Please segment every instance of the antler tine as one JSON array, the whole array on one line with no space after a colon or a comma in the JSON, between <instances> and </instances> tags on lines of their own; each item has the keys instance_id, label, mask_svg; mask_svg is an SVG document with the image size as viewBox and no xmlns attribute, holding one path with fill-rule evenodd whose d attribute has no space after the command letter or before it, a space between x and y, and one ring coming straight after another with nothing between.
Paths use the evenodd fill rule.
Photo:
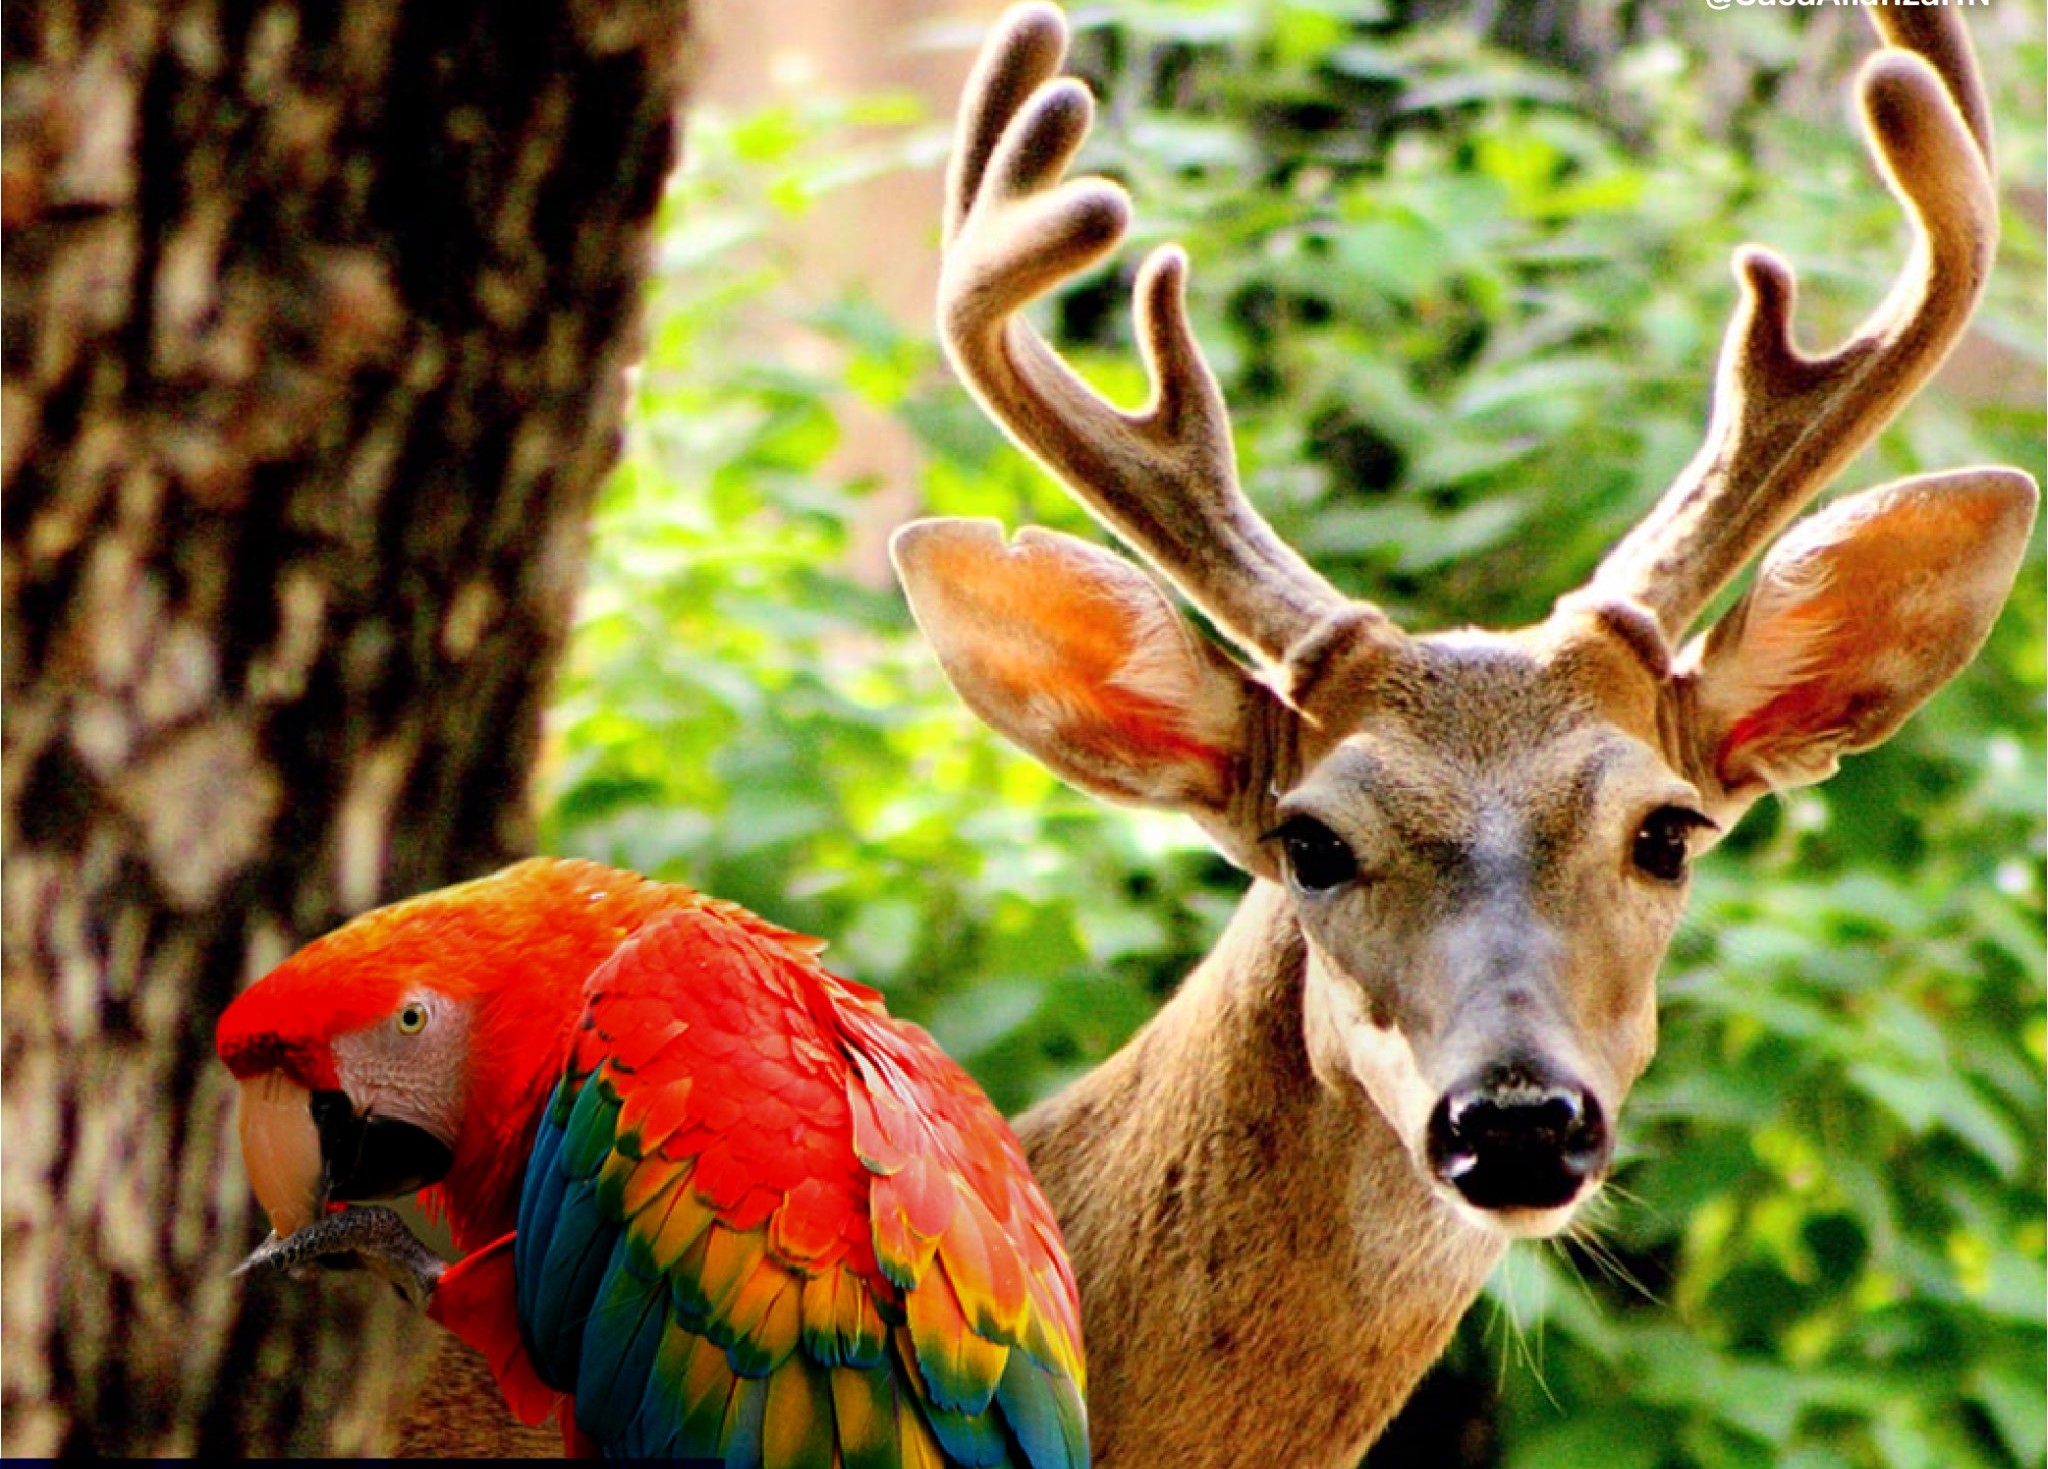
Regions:
<instances>
[{"instance_id":1,"label":"antler tine","mask_svg":"<svg viewBox=\"0 0 2048 1469\"><path fill-rule=\"evenodd\" d=\"M1650 513L1602 562L1588 590L1594 597L1632 599L1651 609L1674 642L1724 585L1883 427L1939 366L1967 324L1988 276L1997 234L1988 115L1968 38L1952 10L1874 11L1884 38L1911 49L1886 49L1866 61L1858 85L1869 144L1888 186L1904 207L1915 236L1907 263L1887 296L1847 343L1828 356L1806 357L1790 341L1795 289L1791 267L1762 247L1744 246L1734 260L1743 293L1724 340L1706 443Z\"/></svg>"},{"instance_id":2,"label":"antler tine","mask_svg":"<svg viewBox=\"0 0 2048 1469\"><path fill-rule=\"evenodd\" d=\"M1140 552L1241 646L1273 661L1349 603L1274 534L1241 494L1224 401L1193 337L1185 307L1186 258L1175 246L1155 251L1142 268L1134 290L1138 339L1153 393L1142 410L1124 413L1088 387L1019 313L1031 300L1098 261L1121 242L1130 222L1130 201L1119 186L1100 178L1061 179L1092 121L1093 102L1078 81L1056 76L1065 54L1066 23L1049 4L1015 6L1001 19L967 84L948 182L945 253L939 291L940 332L956 370L994 420L1127 544Z\"/></svg>"},{"instance_id":3,"label":"antler tine","mask_svg":"<svg viewBox=\"0 0 2048 1469\"><path fill-rule=\"evenodd\" d=\"M1917 54L1927 61L1942 78L1960 117L1964 120L1991 176L1995 176L1993 138L1989 107L1966 26L1944 6L1924 15L1920 10L1877 6L1866 9L1885 45Z\"/></svg>"}]
</instances>

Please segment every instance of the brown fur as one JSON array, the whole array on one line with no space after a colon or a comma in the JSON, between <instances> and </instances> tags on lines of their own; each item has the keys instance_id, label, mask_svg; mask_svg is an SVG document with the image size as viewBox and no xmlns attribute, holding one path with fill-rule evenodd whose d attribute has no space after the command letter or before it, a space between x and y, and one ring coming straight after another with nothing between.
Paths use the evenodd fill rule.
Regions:
<instances>
[{"instance_id":1,"label":"brown fur","mask_svg":"<svg viewBox=\"0 0 2048 1469\"><path fill-rule=\"evenodd\" d=\"M1436 1356L1506 1246L1508 1234L1473 1221L1430 1184L1400 1129L1357 1082L1333 1037L1307 1017L1318 988L1358 985L1417 1035L1447 1027L1414 1011L1422 987L1352 948L1357 934L1389 925L1341 914L1319 940L1280 884L1257 882L1217 948L1161 1013L1116 1057L1017 1124L1036 1173L1059 1215L1081 1284L1098 1465L1349 1465L1380 1431ZM1379 809L1409 861L1442 866L1386 881L1433 910L1424 928L1451 927L1470 914L1467 825L1489 789L1510 799L1536 847L1584 845L1589 799L1584 778L1526 779L1540 752L1592 747L1610 724L1583 688L1506 637L1448 648L1427 642L1370 651L1380 670L1348 680L1373 696L1353 717L1399 755L1397 785L1380 790ZM1670 924L1621 915L1630 932L1591 930L1592 947L1619 949L1559 968L1599 1002L1584 1049L1620 1048L1598 1067L1614 1105L1649 1054L1650 979ZM1583 856L1559 850L1543 862L1536 889L1546 905L1569 907ZM1638 674L1626 700L1654 738L1654 705ZM1602 663L1595 689L1626 686ZM1356 746L1325 757L1339 770Z\"/></svg>"},{"instance_id":2,"label":"brown fur","mask_svg":"<svg viewBox=\"0 0 2048 1469\"><path fill-rule=\"evenodd\" d=\"M1435 1358L1502 1249L1502 1240L1461 1221L1426 1186L1396 1137L1359 1092L1331 1093L1311 1074L1300 1023L1303 950L1280 890L1261 883L1209 959L1129 1047L1066 1093L1020 1118L1018 1130L1060 1220L1080 1276L1091 1381L1091 1437L1096 1465L1349 1465L1405 1398L1420 1366Z\"/></svg>"}]
</instances>

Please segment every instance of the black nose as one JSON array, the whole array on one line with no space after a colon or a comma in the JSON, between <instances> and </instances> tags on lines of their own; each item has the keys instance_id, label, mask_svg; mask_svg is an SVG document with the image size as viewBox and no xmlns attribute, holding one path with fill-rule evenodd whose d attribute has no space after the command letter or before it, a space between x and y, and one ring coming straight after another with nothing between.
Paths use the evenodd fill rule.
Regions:
<instances>
[{"instance_id":1,"label":"black nose","mask_svg":"<svg viewBox=\"0 0 2048 1469\"><path fill-rule=\"evenodd\" d=\"M1428 1161L1434 1173L1476 1208L1499 1211L1555 1208L1573 1200L1587 1180L1603 1172L1611 1154L1611 1137L1598 1100L1581 1086L1556 1079L1535 1066L1518 1063L1493 1067L1445 1094L1431 1115L1427 1139Z\"/></svg>"}]
</instances>

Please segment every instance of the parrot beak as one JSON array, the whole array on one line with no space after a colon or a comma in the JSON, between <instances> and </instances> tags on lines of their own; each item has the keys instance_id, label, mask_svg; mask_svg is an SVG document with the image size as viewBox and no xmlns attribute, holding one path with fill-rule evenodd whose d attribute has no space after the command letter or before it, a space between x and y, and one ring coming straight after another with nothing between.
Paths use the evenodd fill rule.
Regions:
<instances>
[{"instance_id":1,"label":"parrot beak","mask_svg":"<svg viewBox=\"0 0 2048 1469\"><path fill-rule=\"evenodd\" d=\"M282 1240L314 1221L324 1210L326 1191L320 1135L311 1109L311 1092L274 1070L240 1082L240 1138L245 1167L257 1198L269 1216L274 1233Z\"/></svg>"},{"instance_id":2,"label":"parrot beak","mask_svg":"<svg viewBox=\"0 0 2048 1469\"><path fill-rule=\"evenodd\" d=\"M320 1219L330 1198L353 1200L385 1198L417 1190L443 1178L454 1162L451 1145L418 1126L386 1117L359 1115L344 1092L312 1092L275 1070L241 1082L240 1135L246 1172L279 1240Z\"/></svg>"}]
</instances>

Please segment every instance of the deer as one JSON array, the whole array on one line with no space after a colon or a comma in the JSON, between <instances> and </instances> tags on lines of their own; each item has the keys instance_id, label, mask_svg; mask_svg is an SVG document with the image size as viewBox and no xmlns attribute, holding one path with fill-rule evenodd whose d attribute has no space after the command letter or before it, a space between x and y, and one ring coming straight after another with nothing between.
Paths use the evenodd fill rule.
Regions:
<instances>
[{"instance_id":1,"label":"deer","mask_svg":"<svg viewBox=\"0 0 2048 1469\"><path fill-rule=\"evenodd\" d=\"M1029 1158L1059 1217L1081 1286L1094 1461L1105 1468L1355 1464L1429 1367L1510 1243L1561 1233L1611 1171L1620 1108L1656 1046L1656 974L1686 902L1689 868L1761 797L1826 779L1844 755L1875 746L1972 659L2008 595L2036 510L2035 482L2016 468L1976 467L1904 479L1802 511L1932 376L1972 317L1998 233L1988 108L1967 37L1951 8L1870 9L1882 43L1856 82L1867 145L1913 232L1909 257L1887 295L1842 347L1811 356L1793 343L1794 273L1770 249L1743 245L1701 449L1647 514L1540 623L1512 630L1402 631L1379 607L1343 594L1278 537L1239 486L1226 407L1189 325L1185 252L1159 246L1135 273L1134 326L1151 398L1125 411L1089 388L1022 313L1030 302L1113 254L1132 223L1129 196L1111 180L1066 174L1093 121L1090 93L1063 70L1067 26L1052 6L1026 3L999 20L966 84L948 170L937 317L947 359L986 414L1138 559L1070 535L979 520L917 519L896 531L891 552L914 617L954 690L978 718L1073 785L1105 800L1186 813L1250 883L1214 949L1122 1051L1016 1121ZM1705 632L1691 627L1754 559L1749 587Z\"/></svg>"}]
</instances>

